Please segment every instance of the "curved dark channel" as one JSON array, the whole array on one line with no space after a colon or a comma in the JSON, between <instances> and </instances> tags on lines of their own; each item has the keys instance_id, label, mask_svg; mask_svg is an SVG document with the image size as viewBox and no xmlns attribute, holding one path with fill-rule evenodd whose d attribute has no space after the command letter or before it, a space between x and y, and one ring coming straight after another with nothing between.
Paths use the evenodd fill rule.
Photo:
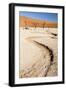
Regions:
<instances>
[{"instance_id":1,"label":"curved dark channel","mask_svg":"<svg viewBox=\"0 0 66 90\"><path fill-rule=\"evenodd\" d=\"M48 50L50 54L51 60L49 61L53 62L54 54L53 56L53 51L47 46L43 44L36 41L33 41L36 43L42 46Z\"/></svg>"},{"instance_id":2,"label":"curved dark channel","mask_svg":"<svg viewBox=\"0 0 66 90\"><path fill-rule=\"evenodd\" d=\"M45 76L46 77L50 67L52 65L53 59L54 58L53 51L47 46L43 44L36 41L34 41L35 43L40 45L47 49L49 51L50 55L50 65L47 70Z\"/></svg>"}]
</instances>

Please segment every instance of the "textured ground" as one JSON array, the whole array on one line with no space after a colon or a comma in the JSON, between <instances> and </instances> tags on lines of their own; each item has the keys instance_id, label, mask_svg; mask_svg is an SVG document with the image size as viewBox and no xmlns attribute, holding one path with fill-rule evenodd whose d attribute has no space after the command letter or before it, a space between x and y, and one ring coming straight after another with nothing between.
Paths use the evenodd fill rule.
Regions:
<instances>
[{"instance_id":1,"label":"textured ground","mask_svg":"<svg viewBox=\"0 0 66 90\"><path fill-rule=\"evenodd\" d=\"M29 28L29 30L26 30L22 28L20 30L20 70L19 74L20 78L31 77L43 77L52 76L56 76L58 71L57 64L58 60L57 62L58 59L57 58L58 55L57 48L58 50L57 45L58 47L57 43L57 39L58 41L57 36L57 29L55 28L56 29L51 28L47 29L47 28L43 30L44 29L39 28L33 29Z\"/></svg>"}]
</instances>

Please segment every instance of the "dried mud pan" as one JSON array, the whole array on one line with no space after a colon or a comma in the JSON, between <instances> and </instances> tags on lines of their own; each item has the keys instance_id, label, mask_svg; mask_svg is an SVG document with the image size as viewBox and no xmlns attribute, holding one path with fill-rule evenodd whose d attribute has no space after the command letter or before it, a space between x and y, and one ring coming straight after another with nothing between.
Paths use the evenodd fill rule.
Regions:
<instances>
[{"instance_id":1,"label":"dried mud pan","mask_svg":"<svg viewBox=\"0 0 66 90\"><path fill-rule=\"evenodd\" d=\"M23 78L30 77L28 78L33 77L46 77L53 76L57 76L58 70L58 64L57 66L58 62L58 58L57 60L58 54L58 50L57 52L58 48L57 49L58 45L57 43L58 43L57 41L59 40L57 39L58 35L57 28L43 28L45 29L39 28L30 28L27 30L23 28L20 28L20 66L19 64L20 68L19 66L20 70L19 75L20 78Z\"/></svg>"}]
</instances>

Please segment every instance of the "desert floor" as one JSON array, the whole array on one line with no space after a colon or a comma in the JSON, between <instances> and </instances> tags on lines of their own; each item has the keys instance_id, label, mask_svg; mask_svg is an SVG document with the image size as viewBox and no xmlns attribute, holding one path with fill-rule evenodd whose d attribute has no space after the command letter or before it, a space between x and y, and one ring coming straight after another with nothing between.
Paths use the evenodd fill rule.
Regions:
<instances>
[{"instance_id":1,"label":"desert floor","mask_svg":"<svg viewBox=\"0 0 66 90\"><path fill-rule=\"evenodd\" d=\"M58 50L57 52L58 48L58 33L57 28L43 28L45 29L41 28L31 28L27 29L23 28L20 28L20 63L19 67L20 65L19 70L20 68L19 73L19 77L22 78L30 77L28 78L33 77L46 77L53 76L57 76L58 72Z\"/></svg>"}]
</instances>

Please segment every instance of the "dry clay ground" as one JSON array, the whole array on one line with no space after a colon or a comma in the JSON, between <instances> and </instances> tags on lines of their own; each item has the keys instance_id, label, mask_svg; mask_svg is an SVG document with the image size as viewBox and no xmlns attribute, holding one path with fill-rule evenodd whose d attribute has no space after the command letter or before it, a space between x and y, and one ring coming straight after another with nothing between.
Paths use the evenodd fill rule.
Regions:
<instances>
[{"instance_id":1,"label":"dry clay ground","mask_svg":"<svg viewBox=\"0 0 66 90\"><path fill-rule=\"evenodd\" d=\"M22 78L30 77L28 78L33 77L42 77L53 76L57 76L58 70L58 64L57 66L58 58L57 60L58 56L58 50L57 52L58 48L58 44L57 46L58 42L56 41L58 41L57 28L44 28L46 29L38 28L29 28L28 30L21 28L20 29L20 68L19 77Z\"/></svg>"}]
</instances>

